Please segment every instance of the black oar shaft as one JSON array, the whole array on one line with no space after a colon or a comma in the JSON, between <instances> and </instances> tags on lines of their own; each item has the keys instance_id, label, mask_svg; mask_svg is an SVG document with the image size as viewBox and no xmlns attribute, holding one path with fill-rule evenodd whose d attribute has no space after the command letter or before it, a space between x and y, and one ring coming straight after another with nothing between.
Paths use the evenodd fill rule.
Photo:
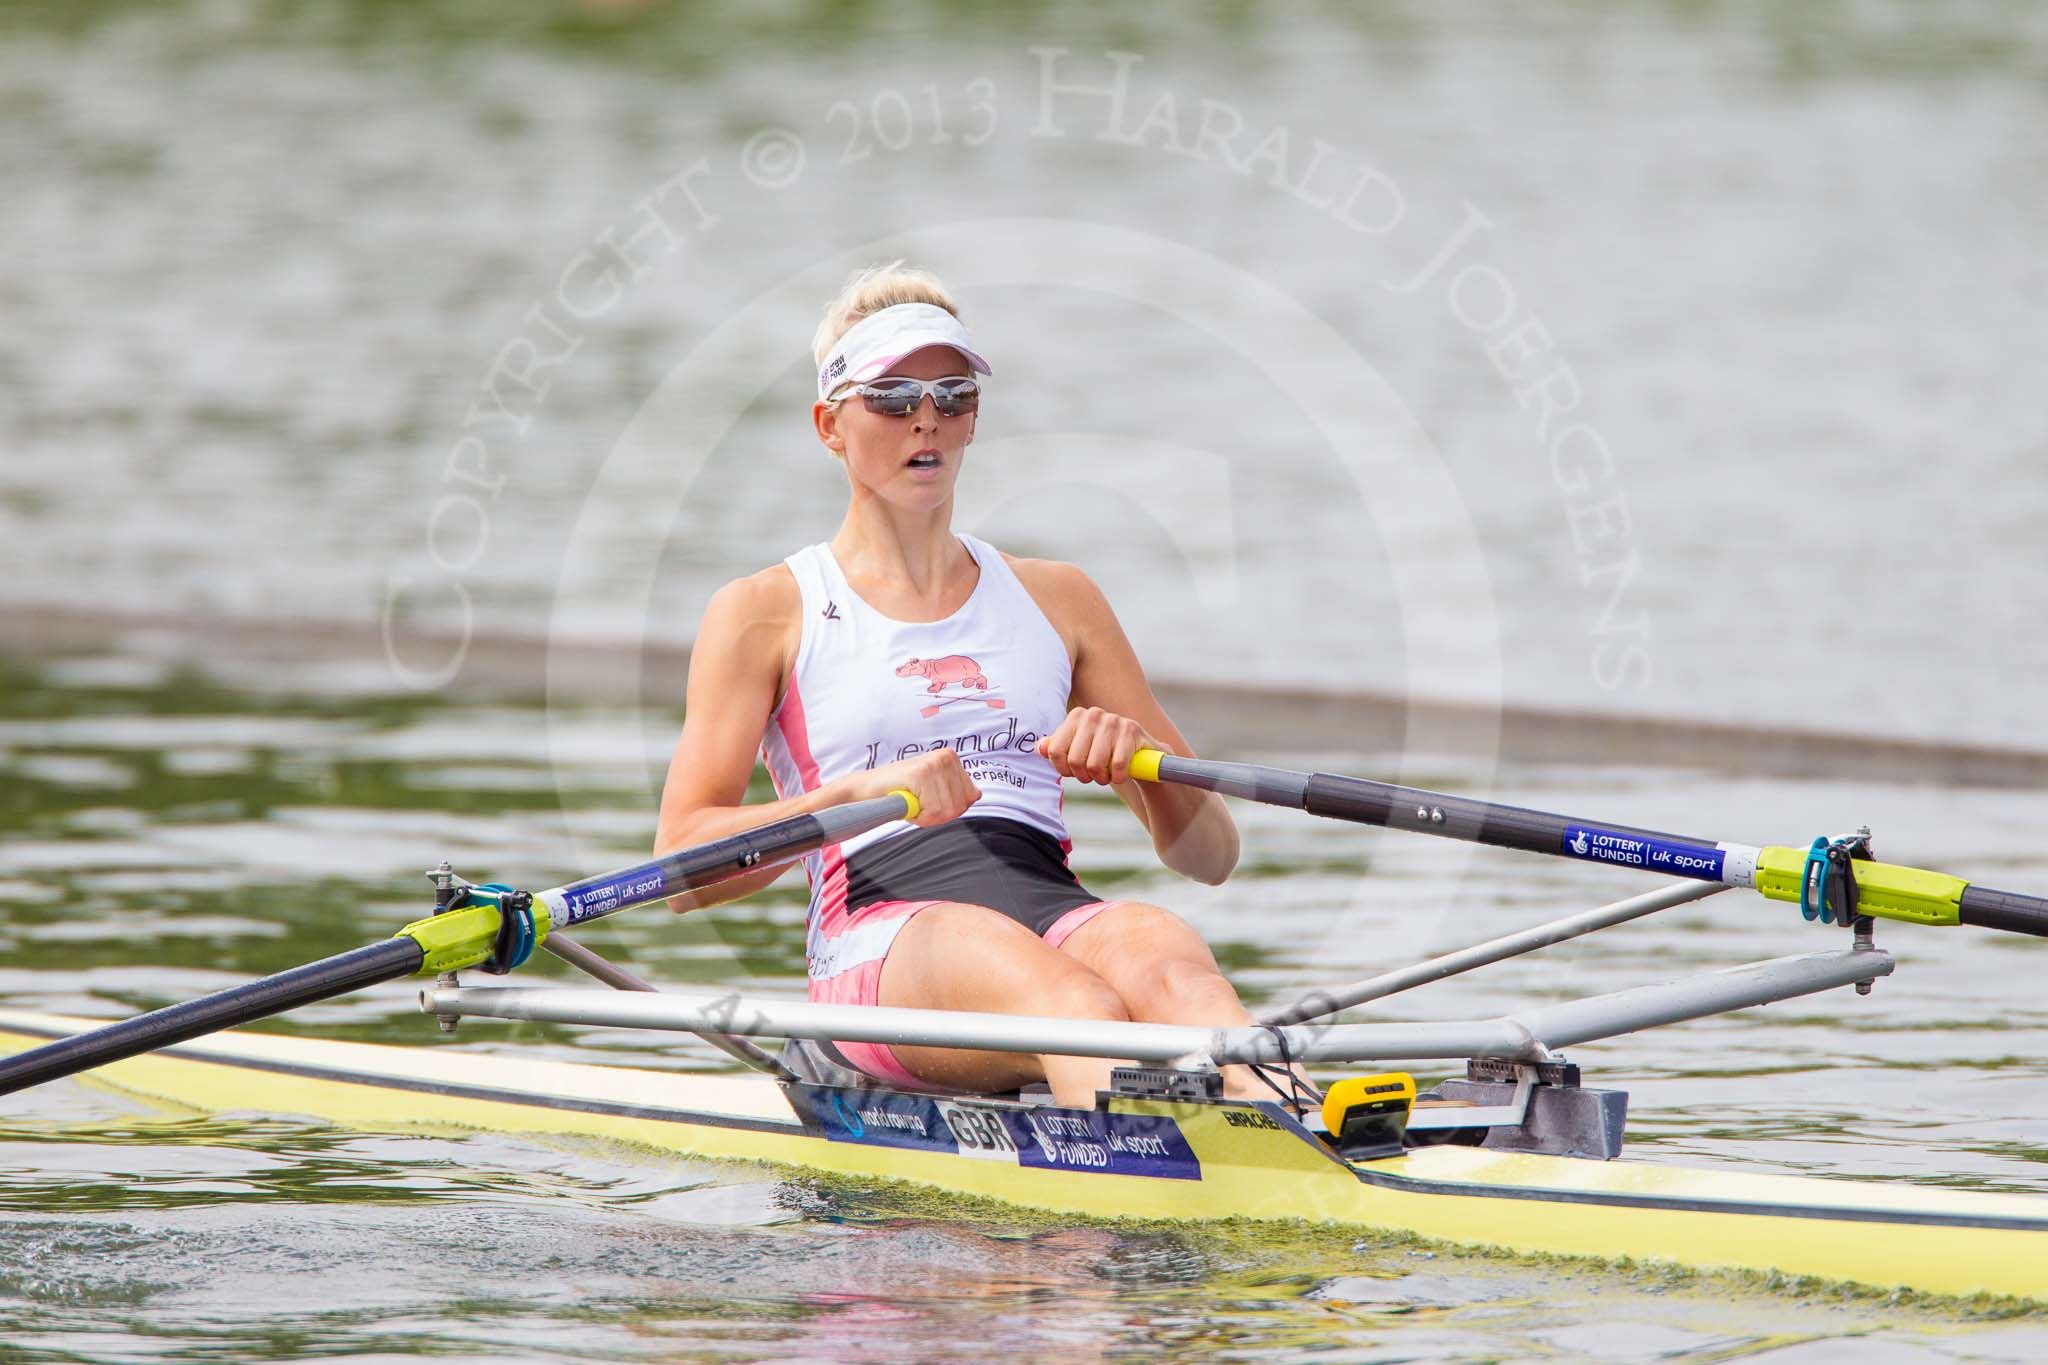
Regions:
<instances>
[{"instance_id":1,"label":"black oar shaft","mask_svg":"<svg viewBox=\"0 0 2048 1365\"><path fill-rule=\"evenodd\" d=\"M1959 917L1962 923L2012 932L2048 937L2048 898L1973 886L1966 888L1959 900Z\"/></svg>"},{"instance_id":2,"label":"black oar shaft","mask_svg":"<svg viewBox=\"0 0 2048 1365\"><path fill-rule=\"evenodd\" d=\"M1757 848L1526 809L1340 775L1300 772L1261 765L1185 758L1143 750L1131 763L1133 776L1196 787L1326 817L1548 855L1577 857L1714 883L1751 886L1782 899L1800 899L1796 880L1788 893L1782 873L1771 887L1756 880L1764 855L1799 857L1796 850ZM1888 908L1866 898L1865 913L1920 922L1959 923L2048 938L2048 898L1966 885L1959 878L1870 864L1869 878L1890 877L1894 901ZM1932 891L1923 884L1929 878L1959 890Z\"/></svg>"},{"instance_id":3,"label":"black oar shaft","mask_svg":"<svg viewBox=\"0 0 2048 1365\"><path fill-rule=\"evenodd\" d=\"M412 975L422 961L422 947L412 939L391 938L204 997L163 1008L63 1039L0 1061L0 1095L78 1072L375 984Z\"/></svg>"},{"instance_id":4,"label":"black oar shaft","mask_svg":"<svg viewBox=\"0 0 2048 1365\"><path fill-rule=\"evenodd\" d=\"M1346 776L1300 772L1254 764L1181 758L1167 753L1158 759L1158 778L1267 804L1294 807L1319 816L1538 853L1558 854L1575 822L1559 815ZM1604 823L1603 830L1666 843L1713 848L1712 841Z\"/></svg>"},{"instance_id":5,"label":"black oar shaft","mask_svg":"<svg viewBox=\"0 0 2048 1365\"><path fill-rule=\"evenodd\" d=\"M1312 814L1530 852L1556 854L1562 848L1574 821L1560 815L1350 777L1317 773L1307 775L1302 809ZM1663 843L1713 848L1713 841L1602 822L1605 831Z\"/></svg>"},{"instance_id":6,"label":"black oar shaft","mask_svg":"<svg viewBox=\"0 0 2048 1365\"><path fill-rule=\"evenodd\" d=\"M759 868L781 863L917 812L907 793L895 792L885 796L788 817L703 844L692 846L640 865L580 880L540 895L549 905L552 928L564 928L716 883Z\"/></svg>"}]
</instances>

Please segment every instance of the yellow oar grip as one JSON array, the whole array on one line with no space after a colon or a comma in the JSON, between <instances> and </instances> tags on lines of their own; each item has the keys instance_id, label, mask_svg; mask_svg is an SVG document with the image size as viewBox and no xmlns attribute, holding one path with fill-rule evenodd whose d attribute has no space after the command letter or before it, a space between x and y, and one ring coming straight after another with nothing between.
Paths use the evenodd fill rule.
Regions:
<instances>
[{"instance_id":1,"label":"yellow oar grip","mask_svg":"<svg viewBox=\"0 0 2048 1365\"><path fill-rule=\"evenodd\" d=\"M913 793L907 789L892 789L891 794L901 796L906 803L907 811L903 819L908 820L915 820L921 809L920 803Z\"/></svg>"},{"instance_id":2,"label":"yellow oar grip","mask_svg":"<svg viewBox=\"0 0 2048 1365\"><path fill-rule=\"evenodd\" d=\"M1148 782L1158 782L1160 765L1164 753L1156 749L1144 748L1135 752L1129 764L1129 775L1133 778Z\"/></svg>"}]
</instances>

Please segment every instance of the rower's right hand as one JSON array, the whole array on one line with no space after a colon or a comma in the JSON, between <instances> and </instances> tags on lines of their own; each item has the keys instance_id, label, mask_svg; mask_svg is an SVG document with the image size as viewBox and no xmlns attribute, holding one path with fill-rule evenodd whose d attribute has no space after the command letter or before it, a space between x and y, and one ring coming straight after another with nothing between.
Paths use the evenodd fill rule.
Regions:
<instances>
[{"instance_id":1,"label":"rower's right hand","mask_svg":"<svg viewBox=\"0 0 2048 1365\"><path fill-rule=\"evenodd\" d=\"M965 771L957 753L949 748L940 748L910 758L899 760L856 775L854 789L848 796L849 801L883 796L896 789L909 790L916 799L920 810L912 823L923 828L955 819L981 798L981 791Z\"/></svg>"}]
</instances>

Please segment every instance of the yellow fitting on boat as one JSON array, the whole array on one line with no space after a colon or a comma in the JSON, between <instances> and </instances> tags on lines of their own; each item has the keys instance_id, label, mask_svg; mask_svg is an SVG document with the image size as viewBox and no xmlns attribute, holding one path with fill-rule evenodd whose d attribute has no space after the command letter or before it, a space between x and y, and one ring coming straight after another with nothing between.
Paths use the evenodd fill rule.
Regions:
<instances>
[{"instance_id":1,"label":"yellow fitting on boat","mask_svg":"<svg viewBox=\"0 0 2048 1365\"><path fill-rule=\"evenodd\" d=\"M1325 1093L1322 1110L1326 1127L1334 1135L1342 1132L1346 1118L1355 1107L1366 1106L1366 1112L1375 1114L1399 1111L1404 1114L1412 1108L1418 1090L1411 1074L1405 1073L1384 1073L1372 1076L1347 1078L1334 1083Z\"/></svg>"},{"instance_id":2,"label":"yellow fitting on boat","mask_svg":"<svg viewBox=\"0 0 2048 1365\"><path fill-rule=\"evenodd\" d=\"M1388 1073L1339 1081L1324 1094L1323 1115L1331 1144L1347 1161L1369 1161L1401 1156L1404 1152L1404 1135L1416 1095L1415 1081L1408 1073Z\"/></svg>"}]
</instances>

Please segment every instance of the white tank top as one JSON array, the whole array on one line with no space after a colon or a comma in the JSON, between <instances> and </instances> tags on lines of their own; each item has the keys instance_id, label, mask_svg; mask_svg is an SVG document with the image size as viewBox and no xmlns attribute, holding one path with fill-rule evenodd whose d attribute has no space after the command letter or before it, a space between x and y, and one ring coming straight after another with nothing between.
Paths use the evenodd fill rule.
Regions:
<instances>
[{"instance_id":1,"label":"white tank top","mask_svg":"<svg viewBox=\"0 0 2048 1365\"><path fill-rule=\"evenodd\" d=\"M1060 778L1035 748L1067 715L1072 666L1063 641L1000 554L984 541L962 535L959 539L980 568L980 579L966 602L948 618L931 622L902 622L883 616L854 594L826 544L809 546L786 559L803 596L801 640L787 690L763 737L762 755L779 797L814 790L826 781L943 746L953 748L982 794L963 818L1013 819L1042 830L1070 849L1063 817ZM806 856L812 936L834 933L847 910L845 859L860 848L913 830L908 822L895 822Z\"/></svg>"}]
</instances>

